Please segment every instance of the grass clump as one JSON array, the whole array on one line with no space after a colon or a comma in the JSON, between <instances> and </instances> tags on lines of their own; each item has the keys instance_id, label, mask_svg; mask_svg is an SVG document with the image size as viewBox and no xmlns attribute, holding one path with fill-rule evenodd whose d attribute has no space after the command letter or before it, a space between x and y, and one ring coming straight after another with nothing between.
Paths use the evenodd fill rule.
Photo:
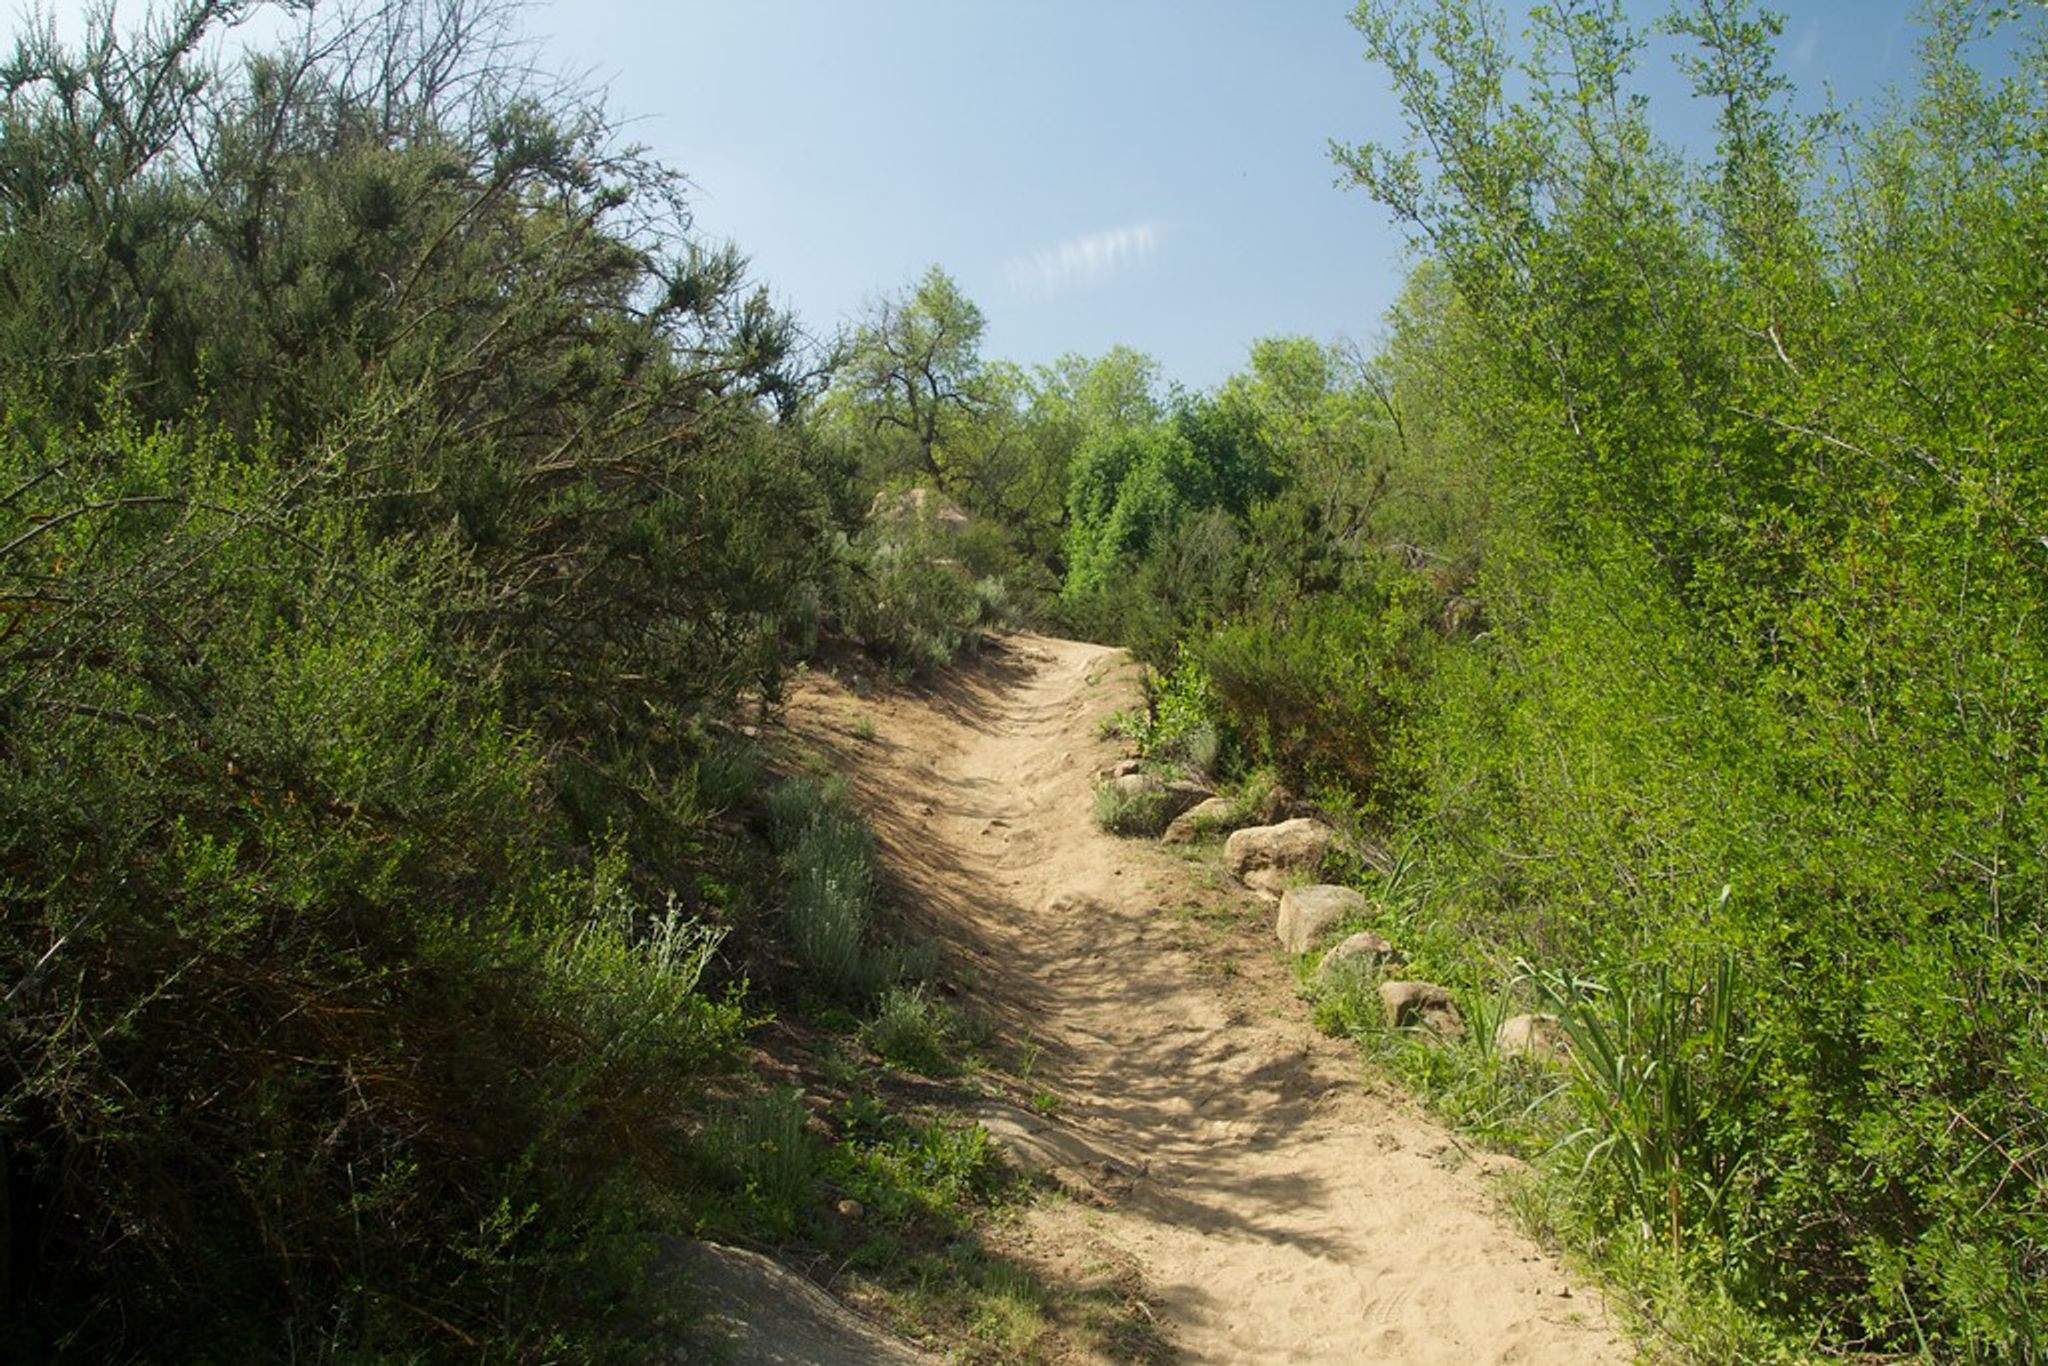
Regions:
<instances>
[{"instance_id":1,"label":"grass clump","mask_svg":"<svg viewBox=\"0 0 2048 1366\"><path fill-rule=\"evenodd\" d=\"M959 1021L954 1010L930 998L922 987L895 987L885 990L874 1018L863 1029L866 1044L889 1064L932 1077L947 1076L959 1070L955 1055L959 1040Z\"/></svg>"},{"instance_id":2,"label":"grass clump","mask_svg":"<svg viewBox=\"0 0 2048 1366\"><path fill-rule=\"evenodd\" d=\"M789 1088L775 1088L741 1098L729 1104L697 1137L694 1147L723 1190L720 1221L758 1236L785 1238L796 1234L812 1217L817 1205L818 1183L825 1169L826 1155L809 1128L809 1114L799 1091Z\"/></svg>"},{"instance_id":3,"label":"grass clump","mask_svg":"<svg viewBox=\"0 0 2048 1366\"><path fill-rule=\"evenodd\" d=\"M1155 837L1162 833L1177 813L1176 796L1155 780L1142 783L1126 783L1115 778L1099 781L1094 787L1093 814L1097 825L1109 833L1126 836Z\"/></svg>"},{"instance_id":4,"label":"grass clump","mask_svg":"<svg viewBox=\"0 0 2048 1366\"><path fill-rule=\"evenodd\" d=\"M785 780L767 793L764 805L770 840L779 855L783 919L788 946L800 969L828 991L846 1000L864 1000L906 978L929 974L936 951L932 944L898 945L876 941L872 935L877 875L873 837L851 806L843 780L801 776Z\"/></svg>"}]
</instances>

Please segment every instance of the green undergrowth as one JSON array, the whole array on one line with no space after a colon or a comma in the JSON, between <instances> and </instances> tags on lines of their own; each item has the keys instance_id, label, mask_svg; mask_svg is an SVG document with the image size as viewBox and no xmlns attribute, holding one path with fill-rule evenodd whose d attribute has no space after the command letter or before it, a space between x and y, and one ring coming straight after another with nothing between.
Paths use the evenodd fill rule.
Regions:
<instances>
[{"instance_id":1,"label":"green undergrowth","mask_svg":"<svg viewBox=\"0 0 2048 1366\"><path fill-rule=\"evenodd\" d=\"M681 178L624 141L599 96L535 77L506 7L395 2L374 25L338 6L297 6L269 51L228 40L248 6L198 0L93 15L75 43L34 22L7 37L0 341L0 1352L8 1360L641 1360L671 1325L640 1292L663 1238L731 1195L742 1168L706 1159L775 1117L734 1118L725 1102L755 1089L767 1020L812 997L853 1013L929 971L930 953L876 935L866 833L820 803L763 795L764 768L743 733L774 707L795 664L837 632L903 668L936 665L1019 612L997 557L968 574L960 546L869 529L834 453L810 435L821 360L732 252L693 236ZM743 1181L797 1190L794 1173L759 1169Z\"/></svg>"}]
</instances>

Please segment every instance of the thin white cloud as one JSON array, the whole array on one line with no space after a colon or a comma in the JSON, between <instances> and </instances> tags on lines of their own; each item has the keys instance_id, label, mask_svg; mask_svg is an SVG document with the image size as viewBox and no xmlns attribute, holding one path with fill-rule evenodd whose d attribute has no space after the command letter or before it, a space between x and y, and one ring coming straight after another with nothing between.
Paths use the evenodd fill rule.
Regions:
<instances>
[{"instance_id":1,"label":"thin white cloud","mask_svg":"<svg viewBox=\"0 0 2048 1366\"><path fill-rule=\"evenodd\" d=\"M1887 32L1883 56L1880 65L1881 70L1889 71L1893 64L1899 40L1905 32L1907 25L1907 17L1901 16L1890 27Z\"/></svg>"},{"instance_id":2,"label":"thin white cloud","mask_svg":"<svg viewBox=\"0 0 2048 1366\"><path fill-rule=\"evenodd\" d=\"M1795 64L1802 69L1809 68L1818 52L1821 39L1821 27L1818 19L1810 21L1794 47L1792 54Z\"/></svg>"},{"instance_id":3,"label":"thin white cloud","mask_svg":"<svg viewBox=\"0 0 2048 1366\"><path fill-rule=\"evenodd\" d=\"M1163 227L1155 222L1144 222L1079 235L1006 262L1004 269L1013 289L1048 296L1104 283L1128 268L1144 263L1159 252L1165 235Z\"/></svg>"}]
</instances>

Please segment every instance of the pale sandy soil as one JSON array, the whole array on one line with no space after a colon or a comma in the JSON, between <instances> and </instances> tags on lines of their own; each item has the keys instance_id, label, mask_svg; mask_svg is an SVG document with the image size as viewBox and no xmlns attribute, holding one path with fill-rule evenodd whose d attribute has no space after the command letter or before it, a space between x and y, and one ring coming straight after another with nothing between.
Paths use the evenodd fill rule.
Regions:
<instances>
[{"instance_id":1,"label":"pale sandy soil","mask_svg":"<svg viewBox=\"0 0 2048 1366\"><path fill-rule=\"evenodd\" d=\"M1599 1296L1505 1220L1491 1178L1507 1160L1469 1151L1400 1096L1367 1080L1352 1049L1311 1029L1270 932L1271 911L1220 878L1213 847L1201 859L1097 831L1090 812L1094 776L1121 753L1099 723L1137 699L1133 670L1121 653L1093 645L1016 635L928 691L858 694L833 678L813 679L791 699L789 726L824 749L878 833L895 897L916 930L945 944L949 974L969 1006L1040 1051L1024 1088L1058 1097L1051 1119L1024 1104L984 1101L977 1115L1026 1162L1048 1169L1079 1198L1045 1203L1029 1216L1020 1251L1046 1276L1071 1284L1121 1277L1185 1362L1603 1363L1635 1359L1607 1322Z\"/></svg>"}]
</instances>

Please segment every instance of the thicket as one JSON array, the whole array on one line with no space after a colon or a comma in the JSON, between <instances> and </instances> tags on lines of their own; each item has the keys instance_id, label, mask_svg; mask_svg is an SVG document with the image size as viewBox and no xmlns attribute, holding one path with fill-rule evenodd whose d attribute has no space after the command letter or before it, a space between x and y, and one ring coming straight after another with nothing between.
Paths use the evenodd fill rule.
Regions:
<instances>
[{"instance_id":1,"label":"thicket","mask_svg":"<svg viewBox=\"0 0 2048 1366\"><path fill-rule=\"evenodd\" d=\"M1521 1096L1520 1134L1549 1155L1551 1216L1651 1287L1685 1286L1749 1354L1768 1344L1978 1360L2040 1359L2048 1250L2048 1035L2043 1035L2044 715L2047 389L2048 26L2037 8L1933 4L1922 17L1918 85L1867 118L1797 118L1774 58L1779 22L1732 0L1687 2L1647 34L1607 0L1543 4L1518 34L1488 5L1369 0L1354 19L1409 122L1403 146L1334 148L1343 172L1411 228L1422 258L1373 358L1270 345L1215 401L1252 404L1277 487L1218 517L1196 480L1112 578L1160 589L1116 625L1164 670L1194 668L1219 725L1389 847L1391 873L1372 875L1387 922L1479 1003L1515 1000L1560 1014L1579 1049L1571 1086L1554 1094L1503 1081L1488 1106ZM1633 78L1653 47L1668 51L1717 118L1713 152L1698 157L1659 140Z\"/></svg>"},{"instance_id":2,"label":"thicket","mask_svg":"<svg viewBox=\"0 0 2048 1366\"><path fill-rule=\"evenodd\" d=\"M0 1355L93 1359L451 1354L522 1358L596 1355L661 1327L631 1295L662 1234L692 1227L750 1176L721 1156L723 1095L745 1091L743 973L791 957L812 976L836 970L799 909L816 859L779 866L749 824L761 768L735 734L824 628L881 611L840 454L808 428L826 357L746 282L743 259L693 240L679 177L623 143L599 104L533 70L503 6L444 0L316 9L279 45L222 59L250 4L187 0L124 33L102 12L78 49L31 25L0 73L0 1039ZM966 586L965 619L939 622L950 649L985 604Z\"/></svg>"}]
</instances>

